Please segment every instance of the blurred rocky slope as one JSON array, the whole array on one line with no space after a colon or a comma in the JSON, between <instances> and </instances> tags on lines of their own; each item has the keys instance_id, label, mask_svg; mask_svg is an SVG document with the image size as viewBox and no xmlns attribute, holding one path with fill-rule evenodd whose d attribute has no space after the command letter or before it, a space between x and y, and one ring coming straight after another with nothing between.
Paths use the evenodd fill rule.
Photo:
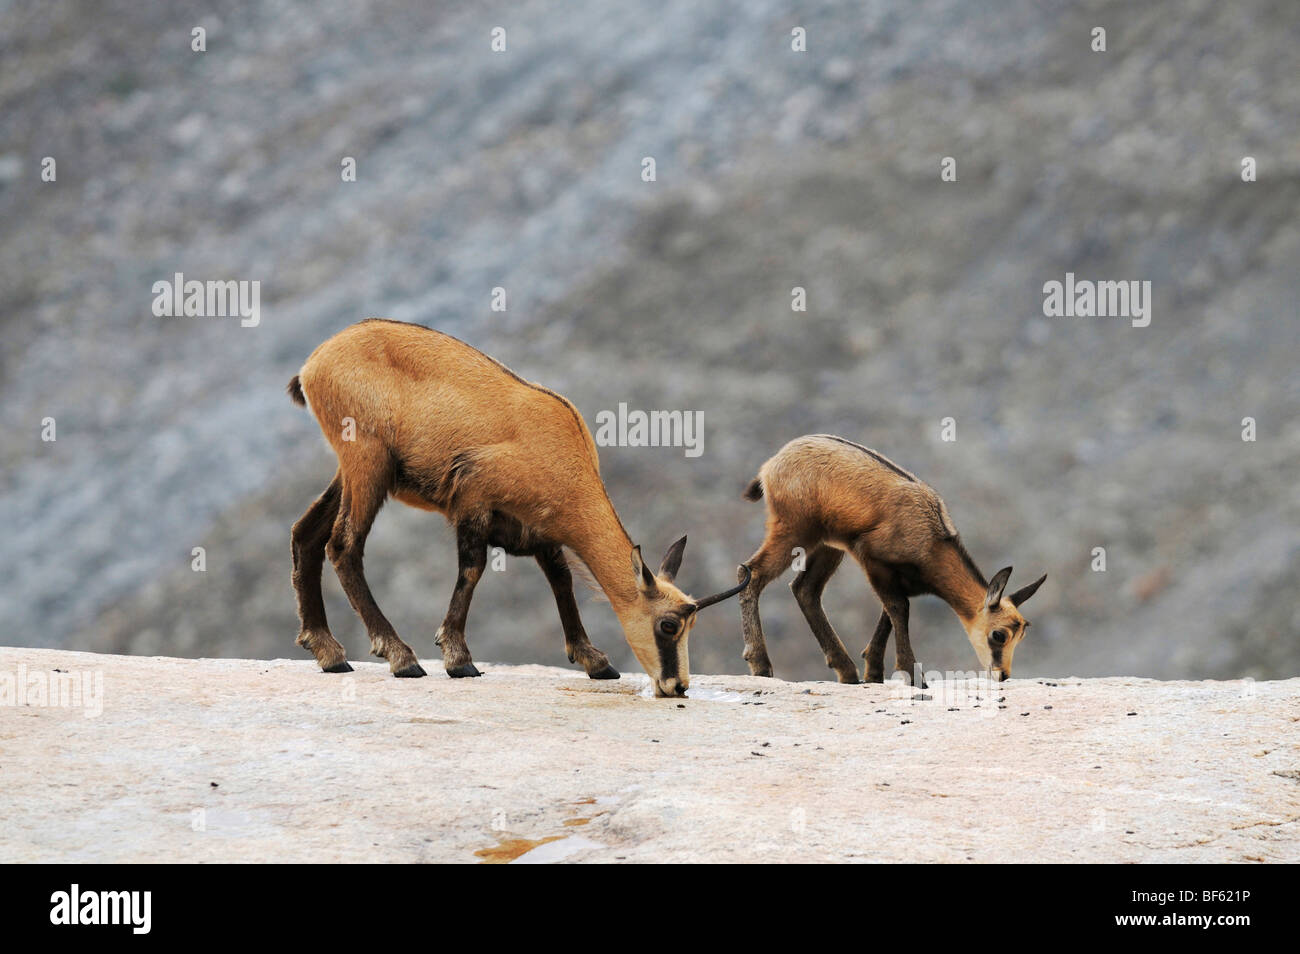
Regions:
<instances>
[{"instance_id":1,"label":"blurred rocky slope","mask_svg":"<svg viewBox=\"0 0 1300 954\"><path fill-rule=\"evenodd\" d=\"M762 538L762 508L738 499L760 462L791 436L832 431L881 449L937 487L986 573L1013 562L1020 580L1048 571L1016 673L1136 674L1161 677L1283 677L1300 672L1298 336L1300 237L1300 21L1291 2L999 3L722 3L682 3L70 3L0 5L0 404L5 438L0 451L0 641L11 644L178 655L297 655L287 528L328 481L334 465L311 417L285 399L282 387L317 342L352 321L376 313L445 329L571 397L588 418L619 405L704 411L704 456L657 448L603 449L605 479L631 533L654 554L689 529L682 583L700 592L725 584ZM453 538L441 520L394 505L382 513L366 552L378 601L416 651L427 657L455 575ZM561 662L562 640L548 589L531 561L513 561L481 586L470 619L470 647L481 660ZM1155 316L1146 330L1116 320L1043 318L1040 286L1070 270L1082 278L1152 280ZM261 280L262 325L153 317L151 285L180 271L188 277ZM784 586L763 603L775 665L784 677L823 677L820 654ZM967 669L973 660L952 614L933 601L917 601L914 630L927 666ZM856 653L879 611L860 574L847 566L828 589L828 614ZM713 609L691 641L695 670L743 672L737 612ZM326 592L335 632L355 656L368 644L328 569ZM607 607L583 607L591 637L625 667L634 665ZM1258 157L1260 182L1239 181L1241 156ZM957 157L958 182L938 182L940 157ZM43 155L58 158L58 183L38 181ZM1092 26L1108 28L1108 53L1089 51ZM340 182L340 158L357 157L359 181ZM793 285L808 288L808 313L790 312ZM808 53L790 52L791 27L808 29ZM208 29L208 52L189 51L192 26ZM507 53L488 51L492 27L507 28ZM957 418L957 442L939 441L939 419ZM489 310L492 287L507 288L508 312ZM656 157L658 182L641 182L641 157ZM58 419L58 442L39 440L44 416ZM1244 416L1258 420L1259 441L1241 442ZM206 547L207 572L190 571L193 546ZM1095 546L1107 548L1107 572L1089 570Z\"/></svg>"}]
</instances>

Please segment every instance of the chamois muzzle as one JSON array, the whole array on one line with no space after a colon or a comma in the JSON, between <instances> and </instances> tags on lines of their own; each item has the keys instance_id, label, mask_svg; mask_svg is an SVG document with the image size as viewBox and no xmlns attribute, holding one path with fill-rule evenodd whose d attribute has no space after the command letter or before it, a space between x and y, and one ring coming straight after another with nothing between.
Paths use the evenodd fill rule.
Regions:
<instances>
[{"instance_id":1,"label":"chamois muzzle","mask_svg":"<svg viewBox=\"0 0 1300 954\"><path fill-rule=\"evenodd\" d=\"M730 598L738 594L748 585L751 575L750 567L742 564L740 568L744 575L739 584L732 588L714 595L697 600L695 605L698 610Z\"/></svg>"}]
</instances>

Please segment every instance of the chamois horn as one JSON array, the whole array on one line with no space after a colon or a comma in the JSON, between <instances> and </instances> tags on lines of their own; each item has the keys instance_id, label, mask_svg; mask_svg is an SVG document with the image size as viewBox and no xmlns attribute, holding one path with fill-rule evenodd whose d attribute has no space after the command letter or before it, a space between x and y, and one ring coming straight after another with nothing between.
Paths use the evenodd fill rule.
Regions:
<instances>
[{"instance_id":1,"label":"chamois horn","mask_svg":"<svg viewBox=\"0 0 1300 954\"><path fill-rule=\"evenodd\" d=\"M732 597L740 593L749 583L751 576L750 568L743 563L739 569L743 571L744 577L737 586L711 596L695 601L697 611L701 609Z\"/></svg>"}]
</instances>

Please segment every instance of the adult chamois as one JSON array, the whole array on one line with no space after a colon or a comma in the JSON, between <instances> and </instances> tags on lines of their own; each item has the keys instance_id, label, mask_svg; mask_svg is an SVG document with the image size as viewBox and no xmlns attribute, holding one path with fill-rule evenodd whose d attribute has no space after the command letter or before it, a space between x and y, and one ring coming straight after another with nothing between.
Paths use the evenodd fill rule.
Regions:
<instances>
[{"instance_id":1,"label":"adult chamois","mask_svg":"<svg viewBox=\"0 0 1300 954\"><path fill-rule=\"evenodd\" d=\"M736 594L741 587L694 601L674 584L687 540L684 536L669 548L656 575L644 561L619 520L601 480L595 443L575 406L555 392L522 379L500 363L455 338L422 326L371 318L348 327L316 348L287 388L295 403L309 405L339 461L333 481L292 528L293 578L301 624L297 643L312 652L324 672L350 671L343 648L329 631L321 591L322 566L327 553L350 601L367 628L373 654L386 659L396 677L419 677L426 672L377 606L362 571L363 546L378 511L389 496L414 507L442 513L456 528L459 572L448 611L437 635L447 673L453 677L477 676L465 639L465 623L473 591L486 565L488 546L536 559L551 586L559 611L569 660L578 662L592 679L619 678L606 655L589 642L578 613L565 546L583 561L609 600L631 648L661 696L683 695L689 684L687 638L700 609Z\"/></svg>"},{"instance_id":2,"label":"adult chamois","mask_svg":"<svg viewBox=\"0 0 1300 954\"><path fill-rule=\"evenodd\" d=\"M856 443L826 434L793 439L764 464L743 495L750 500L767 499L766 540L741 569L748 578L740 597L747 662L753 675L772 676L758 609L761 590L793 563L796 548L801 548L806 563L790 584L800 607L839 682L858 683L857 668L826 617L820 600L825 586L848 552L859 562L884 608L864 654L866 682L884 681L883 655L892 628L896 633L896 670L906 672L918 686L924 684L909 640L909 597L929 593L942 597L957 614L984 670L1003 680L1010 676L1013 656L1029 625L1018 609L1044 582L1046 575L1008 596L1003 595L1013 568L1005 567L987 582L961 542L944 502L936 491L882 455Z\"/></svg>"}]
</instances>

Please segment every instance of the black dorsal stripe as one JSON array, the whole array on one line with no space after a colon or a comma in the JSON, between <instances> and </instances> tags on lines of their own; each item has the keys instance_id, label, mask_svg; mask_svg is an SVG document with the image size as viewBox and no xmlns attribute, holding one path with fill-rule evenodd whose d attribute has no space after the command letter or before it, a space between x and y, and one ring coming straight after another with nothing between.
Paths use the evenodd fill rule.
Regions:
<instances>
[{"instance_id":1,"label":"black dorsal stripe","mask_svg":"<svg viewBox=\"0 0 1300 954\"><path fill-rule=\"evenodd\" d=\"M826 434L820 436L857 449L865 453L897 475L911 482L920 482L916 477L883 455L865 446L834 435Z\"/></svg>"}]
</instances>

